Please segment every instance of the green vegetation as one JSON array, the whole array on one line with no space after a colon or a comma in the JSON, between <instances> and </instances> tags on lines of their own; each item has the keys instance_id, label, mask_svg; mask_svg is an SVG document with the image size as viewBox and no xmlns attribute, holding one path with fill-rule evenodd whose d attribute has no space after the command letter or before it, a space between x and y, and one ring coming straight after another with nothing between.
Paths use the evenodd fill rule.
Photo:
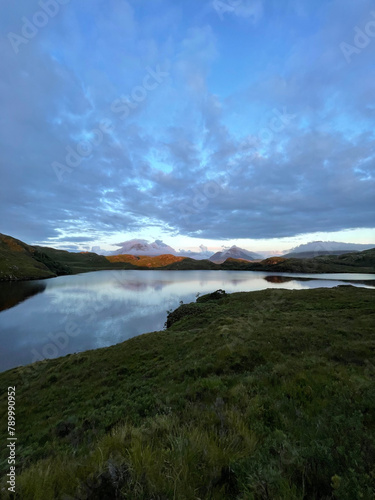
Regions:
<instances>
[{"instance_id":1,"label":"green vegetation","mask_svg":"<svg viewBox=\"0 0 375 500\"><path fill-rule=\"evenodd\" d=\"M76 253L45 247L33 247L11 237L0 234L0 281L38 279L53 277L66 274L74 274L101 270L122 269L132 269L145 270L149 269L172 270L234 270L300 273L375 273L375 249L336 256L331 255L321 256L309 259L272 257L259 262L250 262L242 260L228 259L223 264L216 264L208 260L197 260L185 257L178 257L171 255L163 255L154 257L123 255L105 257L91 252L82 252Z\"/></svg>"},{"instance_id":2,"label":"green vegetation","mask_svg":"<svg viewBox=\"0 0 375 500\"><path fill-rule=\"evenodd\" d=\"M208 260L197 260L190 258L184 258L182 261L173 263L168 265L163 268L169 270L221 270L221 265L212 262Z\"/></svg>"},{"instance_id":3,"label":"green vegetation","mask_svg":"<svg viewBox=\"0 0 375 500\"><path fill-rule=\"evenodd\" d=\"M70 274L76 274L86 272L90 272L102 270L121 269L136 269L137 267L129 263L111 263L106 257L90 252L82 252L76 253L45 247L35 247L55 261L56 261L70 268Z\"/></svg>"},{"instance_id":4,"label":"green vegetation","mask_svg":"<svg viewBox=\"0 0 375 500\"><path fill-rule=\"evenodd\" d=\"M375 249L371 249L360 252L357 252L339 255L329 255L319 256L312 258L299 259L295 258L283 259L278 262L276 258L267 259L259 263L252 264L252 270L284 272L319 273L344 273L348 272L359 273L375 273Z\"/></svg>"},{"instance_id":5,"label":"green vegetation","mask_svg":"<svg viewBox=\"0 0 375 500\"><path fill-rule=\"evenodd\" d=\"M375 367L374 290L341 285L335 289L291 290L266 290L258 292L226 294L221 291L210 296L199 297L196 303L181 306L168 317L173 320L167 330L146 334L109 348L85 352L14 369L0 374L0 404L5 414L7 387L16 385L17 465L17 499L27 500L76 499L179 499L255 499L308 499L373 500L375 490ZM7 473L6 454L2 446L1 471ZM3 418L0 440L5 444L7 435ZM6 488L0 497L8 499ZM0 489L6 486L3 478Z\"/></svg>"},{"instance_id":6,"label":"green vegetation","mask_svg":"<svg viewBox=\"0 0 375 500\"><path fill-rule=\"evenodd\" d=\"M26 244L12 237L0 234L0 281L9 281L41 279L92 271L116 269L136 269L137 267L129 263L111 263L103 256L88 252L75 253L46 247L32 246Z\"/></svg>"},{"instance_id":7,"label":"green vegetation","mask_svg":"<svg viewBox=\"0 0 375 500\"><path fill-rule=\"evenodd\" d=\"M375 249L365 250L365 251L339 255L327 255L301 259L295 258L273 257L264 260L260 262L248 262L229 259L221 265L221 269L232 270L241 270L273 272L302 273L375 273Z\"/></svg>"},{"instance_id":8,"label":"green vegetation","mask_svg":"<svg viewBox=\"0 0 375 500\"><path fill-rule=\"evenodd\" d=\"M11 237L0 234L0 281L23 280L47 278L62 274L70 274L71 270L62 264L54 261L48 256L41 251L18 240Z\"/></svg>"}]
</instances>

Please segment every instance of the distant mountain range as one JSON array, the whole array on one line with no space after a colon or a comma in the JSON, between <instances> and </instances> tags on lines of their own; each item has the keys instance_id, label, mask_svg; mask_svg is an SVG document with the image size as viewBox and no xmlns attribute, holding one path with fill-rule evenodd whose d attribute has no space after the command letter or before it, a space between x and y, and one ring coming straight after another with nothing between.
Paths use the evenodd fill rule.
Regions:
<instances>
[{"instance_id":1,"label":"distant mountain range","mask_svg":"<svg viewBox=\"0 0 375 500\"><path fill-rule=\"evenodd\" d=\"M324 255L342 255L348 253L367 250L375 247L375 244L359 244L328 241L316 241L302 244L288 251L282 256L285 258L311 258Z\"/></svg>"},{"instance_id":2,"label":"distant mountain range","mask_svg":"<svg viewBox=\"0 0 375 500\"><path fill-rule=\"evenodd\" d=\"M160 240L156 240L150 244L147 240L139 239L133 239L118 244L118 248L113 251L106 251L97 246L92 247L91 251L101 255L107 256L128 255L154 257L164 255L174 255L180 257L188 257L200 260L208 258L211 256L212 252L208 251L205 247L201 246L202 250L199 252L194 252L190 250L181 250L177 251L173 248Z\"/></svg>"},{"instance_id":3,"label":"distant mountain range","mask_svg":"<svg viewBox=\"0 0 375 500\"><path fill-rule=\"evenodd\" d=\"M220 264L224 262L229 258L248 261L261 260L262 256L256 253L248 251L249 250L242 249L234 245L230 248L222 251L221 252L217 252L208 259L215 263Z\"/></svg>"},{"instance_id":4,"label":"distant mountain range","mask_svg":"<svg viewBox=\"0 0 375 500\"><path fill-rule=\"evenodd\" d=\"M179 257L187 257L199 260L208 259L212 262L217 263L222 263L228 258L252 261L271 257L272 253L268 251L253 252L234 245L230 248L224 249L213 254L205 247L201 245L202 251L198 252L180 249L179 251L159 240L150 243L146 240L140 239L133 239L118 244L118 248L113 251L107 251L103 250L99 247L93 247L92 252L105 256L128 255L154 257L167 254ZM282 256L288 258L312 258L321 255L339 255L374 248L375 244L360 244L329 241L315 241L300 245L284 252Z\"/></svg>"},{"instance_id":5,"label":"distant mountain range","mask_svg":"<svg viewBox=\"0 0 375 500\"><path fill-rule=\"evenodd\" d=\"M167 254L177 255L177 252L171 247L160 240L156 240L156 241L152 243L148 243L147 240L133 239L119 244L120 247L114 251L109 254L114 255L128 254L140 256L157 256Z\"/></svg>"},{"instance_id":6,"label":"distant mountain range","mask_svg":"<svg viewBox=\"0 0 375 500\"><path fill-rule=\"evenodd\" d=\"M344 251L344 255L321 255L320 250L316 250L317 254L312 258L306 257L306 251L295 252L298 257L291 258L278 256L260 260L258 254L241 249L235 246L215 254L209 259L195 259L185 256L169 254L155 255L142 255L124 254L113 256L105 256L90 252L72 252L46 247L32 246L9 236L0 234L0 281L5 281L37 279L102 270L149 269L172 270L234 270L297 273L346 273L350 272L365 273L375 273L375 248L362 251L349 252ZM147 252L149 247L137 241L135 244L121 247L120 251ZM159 252L160 248L172 248L155 241L157 246L150 246L155 252Z\"/></svg>"}]
</instances>

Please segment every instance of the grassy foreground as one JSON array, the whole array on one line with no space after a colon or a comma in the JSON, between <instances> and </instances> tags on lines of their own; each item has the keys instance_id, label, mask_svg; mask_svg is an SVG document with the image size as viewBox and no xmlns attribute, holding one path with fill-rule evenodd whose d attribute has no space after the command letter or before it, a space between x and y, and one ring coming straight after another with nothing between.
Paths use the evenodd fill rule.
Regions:
<instances>
[{"instance_id":1,"label":"grassy foreground","mask_svg":"<svg viewBox=\"0 0 375 500\"><path fill-rule=\"evenodd\" d=\"M15 497L7 495L5 479L0 483L1 497L26 500L119 499L163 500L168 499L286 499L373 499L375 491L375 367L374 290L344 286L336 288L294 291L276 290L199 297L197 303L183 305L169 316L169 329L146 334L109 348L93 350L0 373L1 414L5 414L7 386L16 386L17 472ZM1 446L1 476L8 472L7 453ZM1 443L6 443L5 417L1 422Z\"/></svg>"}]
</instances>

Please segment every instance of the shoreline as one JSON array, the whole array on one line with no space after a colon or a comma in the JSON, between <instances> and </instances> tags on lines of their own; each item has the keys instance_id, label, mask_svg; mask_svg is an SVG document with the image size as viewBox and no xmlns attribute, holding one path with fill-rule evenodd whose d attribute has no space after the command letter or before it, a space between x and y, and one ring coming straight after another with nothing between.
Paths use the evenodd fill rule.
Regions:
<instances>
[{"instance_id":1,"label":"shoreline","mask_svg":"<svg viewBox=\"0 0 375 500\"><path fill-rule=\"evenodd\" d=\"M290 274L294 276L298 276L302 274L316 275L321 274L373 274L375 280L375 270L367 268L357 268L337 270L332 271L328 270L307 271L289 270L277 271L269 267L253 269L235 268L219 268L215 269L193 268L176 269L157 267L153 268L145 267L138 267L134 266L133 268L127 268L113 267L105 269L98 269L82 270L75 272L51 276L37 277L14 277L7 279L0 277L0 283L14 283L26 281L31 281L46 280L66 276L73 276L77 275L103 271L184 271L211 271L215 272L219 271L248 272L254 272L271 273L277 276L281 276ZM305 279L320 279L311 277ZM301 279L306 278L302 276ZM216 265L221 266L221 264Z\"/></svg>"}]
</instances>

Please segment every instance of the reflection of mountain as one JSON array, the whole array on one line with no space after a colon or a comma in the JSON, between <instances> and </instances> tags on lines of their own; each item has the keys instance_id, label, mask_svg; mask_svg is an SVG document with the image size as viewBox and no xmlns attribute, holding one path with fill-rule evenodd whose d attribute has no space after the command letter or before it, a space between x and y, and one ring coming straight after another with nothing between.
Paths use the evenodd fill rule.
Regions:
<instances>
[{"instance_id":1,"label":"reflection of mountain","mask_svg":"<svg viewBox=\"0 0 375 500\"><path fill-rule=\"evenodd\" d=\"M12 308L13 307L33 296L44 291L46 287L46 284L37 282L2 282L0 288L0 311Z\"/></svg>"},{"instance_id":2,"label":"reflection of mountain","mask_svg":"<svg viewBox=\"0 0 375 500\"><path fill-rule=\"evenodd\" d=\"M264 278L267 282L274 283L284 283L289 282L294 280L297 281L310 281L316 278L310 278L295 276L296 277L279 276L275 275L271 275L269 276L265 276Z\"/></svg>"},{"instance_id":3,"label":"reflection of mountain","mask_svg":"<svg viewBox=\"0 0 375 500\"><path fill-rule=\"evenodd\" d=\"M147 283L148 282L132 281L124 280L123 282L118 280L116 284L117 288L121 288L126 290L137 291L144 291L148 289L152 289L156 291L160 291L166 286L170 285L174 283L174 281L154 281Z\"/></svg>"},{"instance_id":4,"label":"reflection of mountain","mask_svg":"<svg viewBox=\"0 0 375 500\"><path fill-rule=\"evenodd\" d=\"M268 282L273 283L284 283L289 282L296 279L297 278L292 277L278 276L265 276L264 279L265 280Z\"/></svg>"}]
</instances>

